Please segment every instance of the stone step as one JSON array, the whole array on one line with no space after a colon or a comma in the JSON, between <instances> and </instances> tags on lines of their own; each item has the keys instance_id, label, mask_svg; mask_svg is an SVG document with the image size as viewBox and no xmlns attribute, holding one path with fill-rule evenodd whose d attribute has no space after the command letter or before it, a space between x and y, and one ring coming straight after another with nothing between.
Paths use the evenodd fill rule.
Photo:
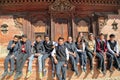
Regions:
<instances>
[{"instance_id":1,"label":"stone step","mask_svg":"<svg viewBox=\"0 0 120 80\"><path fill-rule=\"evenodd\" d=\"M80 71L80 76L79 77L75 77L73 71L69 70L71 69L70 67L67 71L67 80L78 80L87 79L85 80L89 79L87 80L94 79L101 79L105 80L103 79L109 80L105 78L113 77L111 78L115 77L119 77L120 73L120 71L117 71L117 70L113 68L114 70L113 74L112 72L111 74L108 70L106 74L107 75L104 75L98 72L97 67L97 60L95 60L94 63L94 74L91 74L89 68L89 64L87 64L87 73L83 73L81 70L80 65L78 67L79 73ZM18 80L39 80L38 73L37 59L36 58L33 62L33 70L32 74L29 79L25 79L26 74L27 72L28 60L27 60L23 69L23 76ZM53 80L51 76L52 72L51 67L51 62L49 58L45 61L46 63L46 67L48 71L47 76L46 76L41 80ZM3 58L1 59L0 60L0 72L1 70L0 75L3 73L4 69L3 62L4 64L4 58ZM15 76L10 76L12 77L5 77L4 80L13 80L13 77ZM71 67L70 63L68 66ZM57 80L56 77L55 80ZM116 78L115 80L117 80ZM118 80L120 80L119 78ZM107 63L106 64L107 66Z\"/></svg>"}]
</instances>

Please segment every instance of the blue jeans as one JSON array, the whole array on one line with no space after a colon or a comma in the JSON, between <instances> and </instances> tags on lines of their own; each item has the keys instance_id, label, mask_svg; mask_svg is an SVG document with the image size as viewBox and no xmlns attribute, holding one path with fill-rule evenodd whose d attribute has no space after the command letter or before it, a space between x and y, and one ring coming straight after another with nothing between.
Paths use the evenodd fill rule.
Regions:
<instances>
[{"instance_id":1,"label":"blue jeans","mask_svg":"<svg viewBox=\"0 0 120 80\"><path fill-rule=\"evenodd\" d=\"M56 64L56 75L57 75L58 80L66 80L66 70L67 70L67 67L63 65L65 64L65 61L58 61L58 64ZM62 74L61 74L62 73ZM62 76L61 76L62 75Z\"/></svg>"},{"instance_id":2,"label":"blue jeans","mask_svg":"<svg viewBox=\"0 0 120 80\"><path fill-rule=\"evenodd\" d=\"M28 71L32 72L32 63L34 59L34 55L33 53L30 57L28 67ZM42 56L44 55L40 54L38 57L38 60L39 72L42 72Z\"/></svg>"},{"instance_id":3,"label":"blue jeans","mask_svg":"<svg viewBox=\"0 0 120 80\"><path fill-rule=\"evenodd\" d=\"M81 66L86 67L87 61L87 57L86 52L78 52L79 57L80 55L80 60Z\"/></svg>"}]
</instances>

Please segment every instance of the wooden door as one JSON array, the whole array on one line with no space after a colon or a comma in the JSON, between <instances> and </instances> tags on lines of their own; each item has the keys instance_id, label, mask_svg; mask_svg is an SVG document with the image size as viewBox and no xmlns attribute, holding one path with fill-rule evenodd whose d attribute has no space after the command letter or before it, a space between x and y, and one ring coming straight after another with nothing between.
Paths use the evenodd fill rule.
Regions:
<instances>
[{"instance_id":1,"label":"wooden door","mask_svg":"<svg viewBox=\"0 0 120 80\"><path fill-rule=\"evenodd\" d=\"M67 40L68 34L68 20L66 19L62 19L58 18L60 19L56 19L54 23L55 23L54 27L55 26L54 30L55 28L54 34L55 34L54 38L56 42L57 41L59 37L63 37L66 41Z\"/></svg>"}]
</instances>

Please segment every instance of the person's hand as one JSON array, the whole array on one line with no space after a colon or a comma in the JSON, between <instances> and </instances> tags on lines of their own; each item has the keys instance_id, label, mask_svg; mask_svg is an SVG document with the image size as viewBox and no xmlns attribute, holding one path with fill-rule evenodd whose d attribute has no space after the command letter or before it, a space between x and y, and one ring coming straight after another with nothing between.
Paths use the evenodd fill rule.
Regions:
<instances>
[{"instance_id":1,"label":"person's hand","mask_svg":"<svg viewBox=\"0 0 120 80\"><path fill-rule=\"evenodd\" d=\"M76 57L76 53L73 53L73 56Z\"/></svg>"},{"instance_id":2,"label":"person's hand","mask_svg":"<svg viewBox=\"0 0 120 80\"><path fill-rule=\"evenodd\" d=\"M64 67L68 66L66 65L68 64L64 64Z\"/></svg>"},{"instance_id":3,"label":"person's hand","mask_svg":"<svg viewBox=\"0 0 120 80\"><path fill-rule=\"evenodd\" d=\"M93 55L96 56L96 52L93 52Z\"/></svg>"},{"instance_id":4,"label":"person's hand","mask_svg":"<svg viewBox=\"0 0 120 80\"><path fill-rule=\"evenodd\" d=\"M117 53L115 53L115 56L118 57L120 55Z\"/></svg>"},{"instance_id":5,"label":"person's hand","mask_svg":"<svg viewBox=\"0 0 120 80\"><path fill-rule=\"evenodd\" d=\"M55 48L55 46L52 46L52 48Z\"/></svg>"},{"instance_id":6,"label":"person's hand","mask_svg":"<svg viewBox=\"0 0 120 80\"><path fill-rule=\"evenodd\" d=\"M59 64L58 63L57 59L54 59L55 64Z\"/></svg>"},{"instance_id":7,"label":"person's hand","mask_svg":"<svg viewBox=\"0 0 120 80\"><path fill-rule=\"evenodd\" d=\"M32 46L34 46L34 42L33 41Z\"/></svg>"},{"instance_id":8,"label":"person's hand","mask_svg":"<svg viewBox=\"0 0 120 80\"><path fill-rule=\"evenodd\" d=\"M35 56L40 56L40 54L39 53L35 53Z\"/></svg>"},{"instance_id":9,"label":"person's hand","mask_svg":"<svg viewBox=\"0 0 120 80\"><path fill-rule=\"evenodd\" d=\"M11 58L14 58L16 56L12 55L11 54Z\"/></svg>"},{"instance_id":10,"label":"person's hand","mask_svg":"<svg viewBox=\"0 0 120 80\"><path fill-rule=\"evenodd\" d=\"M15 44L12 44L11 46L12 48L15 47Z\"/></svg>"}]
</instances>

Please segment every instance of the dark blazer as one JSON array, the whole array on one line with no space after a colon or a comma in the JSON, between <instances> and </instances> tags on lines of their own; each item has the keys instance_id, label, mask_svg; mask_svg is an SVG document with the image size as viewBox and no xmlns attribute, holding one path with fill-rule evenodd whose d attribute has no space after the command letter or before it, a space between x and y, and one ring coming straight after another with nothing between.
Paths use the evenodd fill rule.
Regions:
<instances>
[{"instance_id":1,"label":"dark blazer","mask_svg":"<svg viewBox=\"0 0 120 80\"><path fill-rule=\"evenodd\" d=\"M31 42L32 41L28 40L23 44L25 44L26 54L28 54L29 57L31 54L31 47L32 49L31 44ZM23 42L21 41L19 43L20 49L19 50L21 54L22 46Z\"/></svg>"},{"instance_id":2,"label":"dark blazer","mask_svg":"<svg viewBox=\"0 0 120 80\"><path fill-rule=\"evenodd\" d=\"M8 49L9 51L8 55L12 55L13 54L15 56L17 56L19 49L19 43L17 43L19 42L15 43L16 44L15 47L11 48L13 47L11 47L13 43L14 44L14 42L12 39L10 42L9 40L9 43L7 47L7 51Z\"/></svg>"},{"instance_id":3,"label":"dark blazer","mask_svg":"<svg viewBox=\"0 0 120 80\"><path fill-rule=\"evenodd\" d=\"M99 52L103 53L102 52L102 51L100 47L100 42L101 42L98 38L97 40L96 51ZM107 42L108 41L104 40L104 52L107 52L108 51L107 46Z\"/></svg>"},{"instance_id":4,"label":"dark blazer","mask_svg":"<svg viewBox=\"0 0 120 80\"><path fill-rule=\"evenodd\" d=\"M68 51L72 52L75 53L73 52L77 53L77 49L75 43L74 42L70 43L69 42L65 42L65 46L67 47Z\"/></svg>"},{"instance_id":5,"label":"dark blazer","mask_svg":"<svg viewBox=\"0 0 120 80\"><path fill-rule=\"evenodd\" d=\"M34 43L33 50L35 50L34 53L46 54L45 53L45 49L42 41L40 42L37 43L37 42Z\"/></svg>"}]
</instances>

